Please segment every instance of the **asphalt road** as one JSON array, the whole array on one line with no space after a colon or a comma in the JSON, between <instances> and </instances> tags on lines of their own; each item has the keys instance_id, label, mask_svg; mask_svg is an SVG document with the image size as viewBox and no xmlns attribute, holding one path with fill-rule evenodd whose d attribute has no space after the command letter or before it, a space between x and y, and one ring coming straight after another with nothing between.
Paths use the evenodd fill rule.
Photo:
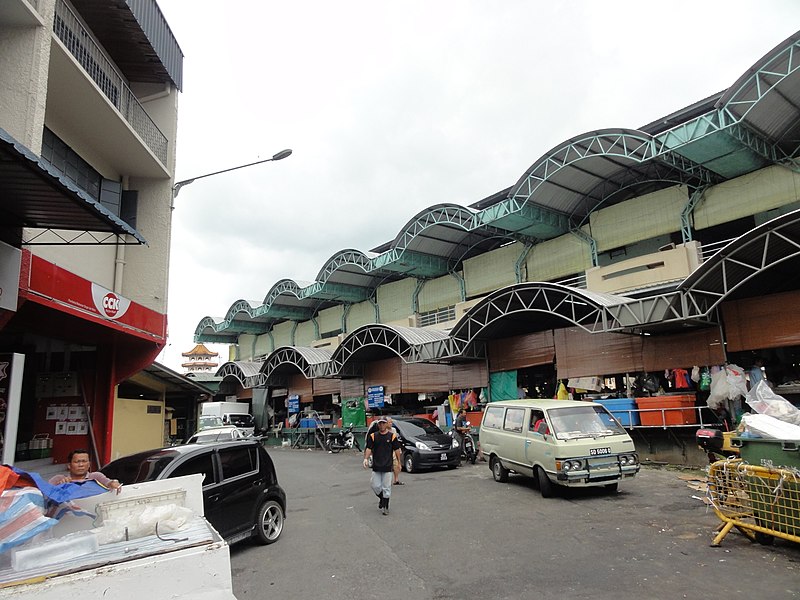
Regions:
<instances>
[{"instance_id":1,"label":"asphalt road","mask_svg":"<svg viewBox=\"0 0 800 600\"><path fill-rule=\"evenodd\" d=\"M276 544L264 547L245 542L231 548L234 591L239 600L260 598L332 600L358 598L450 600L463 598L654 599L697 598L715 600L742 598L752 600L800 597L800 546L779 540L771 547L756 545L734 530L717 549L708 546L720 521L679 477L684 472L646 467L638 476L611 495L603 490L576 490L545 501L530 480L512 475L507 484L495 483L485 462L456 469L400 475L405 486L394 486L390 516L382 516L368 484L369 473L361 467L361 455L352 451L338 454L280 448L270 451L288 498L288 516L283 536Z\"/></svg>"}]
</instances>

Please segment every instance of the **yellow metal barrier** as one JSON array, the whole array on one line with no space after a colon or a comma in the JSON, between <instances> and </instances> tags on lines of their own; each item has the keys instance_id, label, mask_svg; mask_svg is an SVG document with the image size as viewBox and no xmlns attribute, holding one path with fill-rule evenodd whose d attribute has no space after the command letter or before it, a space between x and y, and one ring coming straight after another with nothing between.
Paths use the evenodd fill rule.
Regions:
<instances>
[{"instance_id":1,"label":"yellow metal barrier","mask_svg":"<svg viewBox=\"0 0 800 600\"><path fill-rule=\"evenodd\" d=\"M708 493L711 504L722 523L711 545L718 547L722 540L734 527L750 539L768 545L777 537L800 544L800 470L793 468L770 468L743 463L741 459L729 459L713 463L709 468Z\"/></svg>"}]
</instances>

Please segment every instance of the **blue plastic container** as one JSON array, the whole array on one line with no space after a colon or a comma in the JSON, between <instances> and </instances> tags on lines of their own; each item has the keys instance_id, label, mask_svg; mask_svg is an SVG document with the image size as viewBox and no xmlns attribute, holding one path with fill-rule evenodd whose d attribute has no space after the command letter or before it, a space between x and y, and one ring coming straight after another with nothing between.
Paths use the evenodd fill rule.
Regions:
<instances>
[{"instance_id":1,"label":"blue plastic container","mask_svg":"<svg viewBox=\"0 0 800 600\"><path fill-rule=\"evenodd\" d=\"M592 401L602 405L619 421L622 426L627 427L636 426L640 425L640 417L638 412L628 412L629 410L636 411L637 407L635 400L630 398L616 398L614 399L596 399Z\"/></svg>"},{"instance_id":2,"label":"blue plastic container","mask_svg":"<svg viewBox=\"0 0 800 600\"><path fill-rule=\"evenodd\" d=\"M309 418L305 418L300 420L300 428L315 428L316 426L316 421L313 419Z\"/></svg>"}]
</instances>

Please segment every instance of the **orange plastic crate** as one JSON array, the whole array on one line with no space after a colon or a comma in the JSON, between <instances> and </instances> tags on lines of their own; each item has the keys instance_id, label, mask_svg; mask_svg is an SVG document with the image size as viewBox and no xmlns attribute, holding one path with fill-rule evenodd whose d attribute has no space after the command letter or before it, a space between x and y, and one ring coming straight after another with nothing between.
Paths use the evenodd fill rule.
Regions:
<instances>
[{"instance_id":1,"label":"orange plastic crate","mask_svg":"<svg viewBox=\"0 0 800 600\"><path fill-rule=\"evenodd\" d=\"M637 406L641 411L639 415L643 426L663 426L697 424L697 414L695 408L695 397L691 395L675 395L673 396L662 396L636 399ZM659 409L671 409L662 411Z\"/></svg>"}]
</instances>

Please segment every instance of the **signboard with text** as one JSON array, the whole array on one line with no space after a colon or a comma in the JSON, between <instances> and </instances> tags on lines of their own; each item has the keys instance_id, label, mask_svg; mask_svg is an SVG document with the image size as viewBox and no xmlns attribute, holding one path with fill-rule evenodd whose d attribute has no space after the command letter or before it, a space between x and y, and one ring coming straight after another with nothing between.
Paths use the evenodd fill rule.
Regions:
<instances>
[{"instance_id":1,"label":"signboard with text","mask_svg":"<svg viewBox=\"0 0 800 600\"><path fill-rule=\"evenodd\" d=\"M384 386L370 386L367 391L368 393L368 408L383 408L384 404Z\"/></svg>"},{"instance_id":2,"label":"signboard with text","mask_svg":"<svg viewBox=\"0 0 800 600\"><path fill-rule=\"evenodd\" d=\"M300 399L299 395L292 395L287 398L287 406L289 414L295 414L300 412Z\"/></svg>"}]
</instances>

